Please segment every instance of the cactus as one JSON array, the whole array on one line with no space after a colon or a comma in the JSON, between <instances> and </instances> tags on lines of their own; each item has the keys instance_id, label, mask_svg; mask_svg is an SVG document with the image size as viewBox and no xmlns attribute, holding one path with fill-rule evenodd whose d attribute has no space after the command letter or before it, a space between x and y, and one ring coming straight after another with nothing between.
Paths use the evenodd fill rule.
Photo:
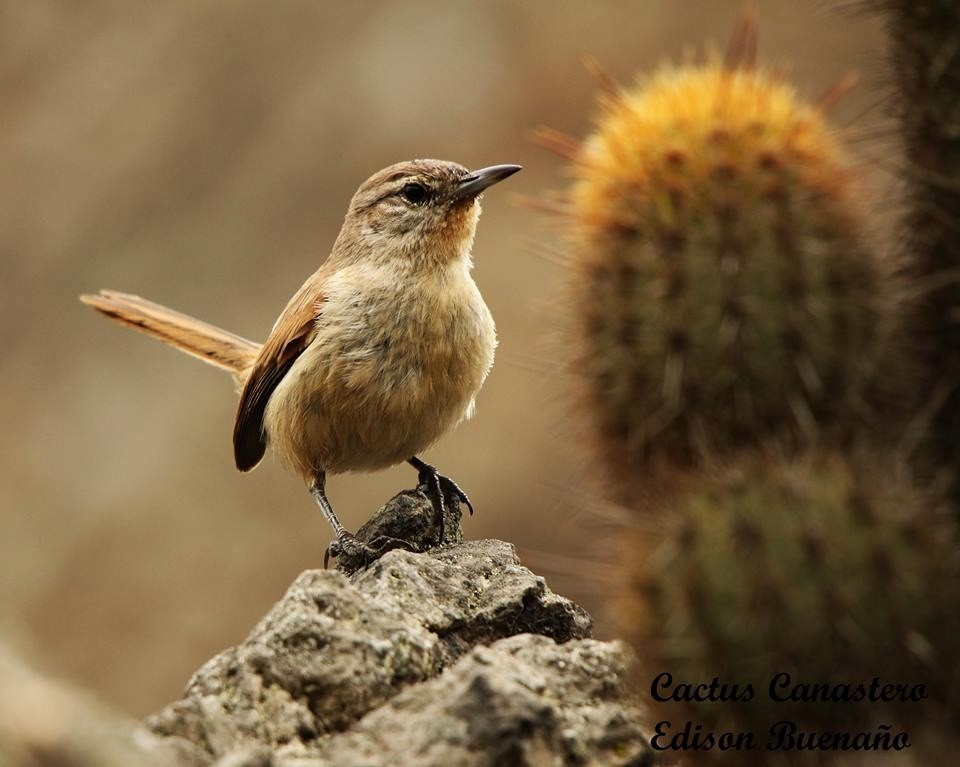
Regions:
<instances>
[{"instance_id":1,"label":"cactus","mask_svg":"<svg viewBox=\"0 0 960 767\"><path fill-rule=\"evenodd\" d=\"M674 680L698 683L720 677L721 682L753 685L756 694L750 702L662 703L653 716L678 722L686 715L708 728L749 729L763 736L773 722L788 719L834 731L900 716L906 722L930 721L931 712L958 705L960 646L960 571L955 531L922 494L893 482L864 481L844 458L835 456L812 461L742 459L708 477L703 473L675 499L663 538L636 530L624 536L623 581L615 613L623 631L639 651L644 689L659 672L670 671ZM875 675L885 682L926 685L929 699L923 703L772 704L767 696L769 679L777 672L788 672L796 683L870 683Z\"/></svg>"},{"instance_id":2,"label":"cactus","mask_svg":"<svg viewBox=\"0 0 960 767\"><path fill-rule=\"evenodd\" d=\"M596 131L577 149L544 132L541 140L572 158L575 176L569 218L573 254L570 304L576 325L574 369L605 460L630 483L651 461L689 467L726 450L768 442L803 447L826 440L843 441L872 419L870 381L893 316L894 293L888 270L864 245L848 166L819 109L803 103L788 85L754 66L715 63L666 69L629 92L606 88Z\"/></svg>"},{"instance_id":3,"label":"cactus","mask_svg":"<svg viewBox=\"0 0 960 767\"><path fill-rule=\"evenodd\" d=\"M960 503L960 486L955 470L960 463L960 275L960 146L960 4L955 0L871 0L870 4L885 13L891 44L891 72L896 98L890 102L899 123L906 162L903 175L909 198L903 227L909 260L913 266L911 280L919 292L917 345L928 363L918 393L918 408L933 402L941 403L932 417L929 451L920 453L925 476L945 470L951 474L953 500Z\"/></svg>"},{"instance_id":4,"label":"cactus","mask_svg":"<svg viewBox=\"0 0 960 767\"><path fill-rule=\"evenodd\" d=\"M919 491L908 471L894 472L891 442L919 399L936 399L929 375L919 396L904 327L915 310L902 299L921 295L932 347L954 354L957 312L940 287L950 285L946 243L942 231L916 233L913 241L940 255L905 268L908 285L866 241L852 172L822 115L835 90L817 105L804 104L787 84L754 65L755 28L744 18L725 61L667 69L626 91L604 79L598 127L582 144L547 130L540 141L571 161L575 179L566 212L572 244L569 310L573 327L574 371L618 500L655 514L630 515L614 570L621 577L613 613L638 654L642 689L663 671L676 682L752 685L751 699L654 703L653 720L691 721L706 730L744 730L764 736L777 720L831 732L865 729L893 719L924 733L924 748L951 740L960 720L960 559L957 526L937 493ZM924 701L771 702L767 684L779 671L804 684L925 684ZM960 413L950 422L952 388L936 425L942 458L957 450ZM911 4L882 3L930 22L935 0ZM773 764L763 748L727 759L732 764ZM951 23L958 45L938 50L949 66L960 62L960 28ZM960 116L951 89L931 111ZM955 132L932 143L957 149L960 132ZM941 167L952 170L960 155L952 154ZM699 759L725 761L714 752Z\"/></svg>"}]
</instances>

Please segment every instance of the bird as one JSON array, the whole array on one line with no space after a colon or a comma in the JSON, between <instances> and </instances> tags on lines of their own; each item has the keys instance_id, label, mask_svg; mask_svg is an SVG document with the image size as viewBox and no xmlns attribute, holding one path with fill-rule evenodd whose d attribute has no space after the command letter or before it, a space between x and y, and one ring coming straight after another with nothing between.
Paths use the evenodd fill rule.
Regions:
<instances>
[{"instance_id":1,"label":"bird","mask_svg":"<svg viewBox=\"0 0 960 767\"><path fill-rule=\"evenodd\" d=\"M492 366L497 343L495 323L471 274L473 245L484 191L522 169L520 165L500 164L471 171L456 162L420 159L396 163L371 175L353 195L339 233L326 259L289 300L262 345L136 295L109 290L79 296L81 301L107 317L233 374L240 395L232 434L236 468L245 473L258 466L269 446L284 465L302 478L335 535L323 558L345 555L371 561L402 542L364 543L343 527L326 494L327 474L378 470L406 462L415 468L436 513L442 544L444 508L454 497L474 513L470 499L457 483L418 456L460 422L473 416L477 395Z\"/></svg>"}]
</instances>

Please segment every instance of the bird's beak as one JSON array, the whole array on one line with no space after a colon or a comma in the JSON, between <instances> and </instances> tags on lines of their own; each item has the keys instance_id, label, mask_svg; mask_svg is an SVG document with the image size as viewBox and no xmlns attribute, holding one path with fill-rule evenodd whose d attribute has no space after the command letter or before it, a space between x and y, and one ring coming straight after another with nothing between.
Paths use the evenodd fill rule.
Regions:
<instances>
[{"instance_id":1,"label":"bird's beak","mask_svg":"<svg viewBox=\"0 0 960 767\"><path fill-rule=\"evenodd\" d=\"M475 198L489 187L520 171L522 166L505 164L491 166L470 172L460 182L451 195L452 200L457 201Z\"/></svg>"}]
</instances>

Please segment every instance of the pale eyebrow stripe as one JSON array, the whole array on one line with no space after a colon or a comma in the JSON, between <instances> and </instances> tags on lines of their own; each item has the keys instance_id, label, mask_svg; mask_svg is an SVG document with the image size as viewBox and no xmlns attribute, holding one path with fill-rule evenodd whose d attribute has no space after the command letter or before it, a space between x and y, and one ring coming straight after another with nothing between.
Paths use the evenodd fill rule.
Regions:
<instances>
[{"instance_id":1,"label":"pale eyebrow stripe","mask_svg":"<svg viewBox=\"0 0 960 767\"><path fill-rule=\"evenodd\" d=\"M398 171L384 179L382 183L391 185L389 189L374 199L372 199L357 210L365 210L382 201L390 197L395 196L400 192L405 183L419 183L424 186L431 195L436 192L435 181L432 179L428 181L424 176L408 171ZM403 180L404 184L396 183Z\"/></svg>"}]
</instances>

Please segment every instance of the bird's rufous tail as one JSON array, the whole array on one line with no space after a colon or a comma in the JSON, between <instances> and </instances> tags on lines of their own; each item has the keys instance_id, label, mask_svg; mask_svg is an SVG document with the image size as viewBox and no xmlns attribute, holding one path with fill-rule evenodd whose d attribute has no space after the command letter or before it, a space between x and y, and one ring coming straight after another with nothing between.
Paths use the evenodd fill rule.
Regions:
<instances>
[{"instance_id":1,"label":"bird's rufous tail","mask_svg":"<svg viewBox=\"0 0 960 767\"><path fill-rule=\"evenodd\" d=\"M81 295L80 300L102 314L120 323L151 336L173 347L213 365L229 371L240 381L251 367L260 349L260 345L210 324L137 296L103 289L98 295Z\"/></svg>"}]
</instances>

